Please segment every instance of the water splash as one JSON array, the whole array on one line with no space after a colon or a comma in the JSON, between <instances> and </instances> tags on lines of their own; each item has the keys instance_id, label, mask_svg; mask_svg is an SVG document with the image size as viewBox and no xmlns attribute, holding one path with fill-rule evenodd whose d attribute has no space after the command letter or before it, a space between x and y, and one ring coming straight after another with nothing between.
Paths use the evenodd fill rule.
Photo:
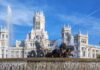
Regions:
<instances>
[{"instance_id":1,"label":"water splash","mask_svg":"<svg viewBox=\"0 0 100 70\"><path fill-rule=\"evenodd\" d=\"M12 35L12 26L11 22L12 14L11 6L9 4L7 7L7 23L8 35L8 46L12 45L11 44L12 38L11 39Z\"/></svg>"}]
</instances>

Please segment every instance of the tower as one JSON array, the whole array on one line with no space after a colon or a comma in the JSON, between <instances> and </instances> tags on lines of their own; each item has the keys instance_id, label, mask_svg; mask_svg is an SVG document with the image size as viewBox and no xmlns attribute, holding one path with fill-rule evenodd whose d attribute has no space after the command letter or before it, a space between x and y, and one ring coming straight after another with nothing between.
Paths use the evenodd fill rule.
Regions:
<instances>
[{"instance_id":1,"label":"tower","mask_svg":"<svg viewBox=\"0 0 100 70\"><path fill-rule=\"evenodd\" d=\"M78 41L81 46L81 44L84 45L88 45L88 34L82 34L80 31L78 34Z\"/></svg>"},{"instance_id":2,"label":"tower","mask_svg":"<svg viewBox=\"0 0 100 70\"><path fill-rule=\"evenodd\" d=\"M67 26L63 25L65 26L62 28L62 42L66 43L66 45L70 45L71 41L71 36L72 38L71 33L71 28L68 24Z\"/></svg>"},{"instance_id":3,"label":"tower","mask_svg":"<svg viewBox=\"0 0 100 70\"><path fill-rule=\"evenodd\" d=\"M7 28L0 28L0 58L5 58L6 56L6 49L8 46L8 40L9 40L8 36L8 32Z\"/></svg>"},{"instance_id":4,"label":"tower","mask_svg":"<svg viewBox=\"0 0 100 70\"><path fill-rule=\"evenodd\" d=\"M33 26L35 30L45 30L45 17L42 11L36 11L33 18L33 22L34 26Z\"/></svg>"},{"instance_id":5,"label":"tower","mask_svg":"<svg viewBox=\"0 0 100 70\"><path fill-rule=\"evenodd\" d=\"M27 37L25 43L26 41L26 46L31 47L37 48L35 44L35 42L41 43L39 44L43 47L48 47L49 40L48 39L48 34L46 30L45 32L45 17L42 11L36 11L33 17L33 27L30 33L27 34Z\"/></svg>"},{"instance_id":6,"label":"tower","mask_svg":"<svg viewBox=\"0 0 100 70\"><path fill-rule=\"evenodd\" d=\"M0 47L7 47L8 46L8 42L7 44L8 40L8 32L7 28L0 28Z\"/></svg>"},{"instance_id":7,"label":"tower","mask_svg":"<svg viewBox=\"0 0 100 70\"><path fill-rule=\"evenodd\" d=\"M74 37L74 40L77 52L77 57L84 58L88 57L88 53L87 55L88 51L88 34L82 34L80 30L79 30L78 34Z\"/></svg>"}]
</instances>

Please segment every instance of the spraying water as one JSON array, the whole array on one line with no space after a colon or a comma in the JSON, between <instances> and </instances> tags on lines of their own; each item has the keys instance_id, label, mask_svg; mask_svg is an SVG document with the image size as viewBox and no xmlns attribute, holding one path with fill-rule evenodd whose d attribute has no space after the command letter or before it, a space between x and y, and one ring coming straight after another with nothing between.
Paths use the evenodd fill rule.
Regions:
<instances>
[{"instance_id":1,"label":"spraying water","mask_svg":"<svg viewBox=\"0 0 100 70\"><path fill-rule=\"evenodd\" d=\"M8 35L8 48L11 44L11 39L12 33L11 35L12 30L11 19L12 15L12 11L10 5L8 5L7 8L7 23Z\"/></svg>"}]
</instances>

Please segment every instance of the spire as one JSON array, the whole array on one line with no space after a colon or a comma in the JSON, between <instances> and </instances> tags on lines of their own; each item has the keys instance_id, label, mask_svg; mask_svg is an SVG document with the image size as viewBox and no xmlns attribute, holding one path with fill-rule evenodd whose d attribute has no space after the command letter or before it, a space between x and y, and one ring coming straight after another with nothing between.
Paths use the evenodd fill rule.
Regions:
<instances>
[{"instance_id":1,"label":"spire","mask_svg":"<svg viewBox=\"0 0 100 70\"><path fill-rule=\"evenodd\" d=\"M81 34L81 30L79 28L78 34Z\"/></svg>"},{"instance_id":2,"label":"spire","mask_svg":"<svg viewBox=\"0 0 100 70\"><path fill-rule=\"evenodd\" d=\"M34 29L39 30L45 30L45 17L42 11L36 11L34 15L33 21L34 25Z\"/></svg>"},{"instance_id":3,"label":"spire","mask_svg":"<svg viewBox=\"0 0 100 70\"><path fill-rule=\"evenodd\" d=\"M87 35L88 38L88 30L86 35Z\"/></svg>"},{"instance_id":4,"label":"spire","mask_svg":"<svg viewBox=\"0 0 100 70\"><path fill-rule=\"evenodd\" d=\"M71 29L71 27L68 23L67 26L67 27Z\"/></svg>"},{"instance_id":5,"label":"spire","mask_svg":"<svg viewBox=\"0 0 100 70\"><path fill-rule=\"evenodd\" d=\"M62 27L69 28L71 29L71 26L68 24L64 24L64 26Z\"/></svg>"}]
</instances>

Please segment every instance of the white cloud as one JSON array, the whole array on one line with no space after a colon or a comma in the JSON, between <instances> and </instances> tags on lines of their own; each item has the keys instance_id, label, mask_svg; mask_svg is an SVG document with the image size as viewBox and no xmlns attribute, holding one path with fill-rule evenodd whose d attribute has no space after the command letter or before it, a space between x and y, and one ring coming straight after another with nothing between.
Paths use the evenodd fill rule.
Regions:
<instances>
[{"instance_id":1,"label":"white cloud","mask_svg":"<svg viewBox=\"0 0 100 70\"><path fill-rule=\"evenodd\" d=\"M12 22L15 24L20 25L24 25L22 24L27 25L32 25L32 21L33 11L28 10L24 9L18 9L14 10L12 18Z\"/></svg>"},{"instance_id":2,"label":"white cloud","mask_svg":"<svg viewBox=\"0 0 100 70\"><path fill-rule=\"evenodd\" d=\"M11 5L12 11L12 20L11 18L12 24L21 25L32 26L33 24L33 19L34 11L40 9L41 9L45 10L48 6L46 4L41 7L37 6L38 5L33 5L29 7L25 4L23 4L16 1L18 0L12 1L14 0L10 1L4 0L6 1L2 1L2 3L0 5L1 6L5 7L1 9L0 7L1 10L6 9L7 9L7 6L10 5ZM5 21L7 16L7 10L3 10L5 11L0 11L0 20L1 20ZM29 2L30 2L30 1L29 0Z\"/></svg>"},{"instance_id":3,"label":"white cloud","mask_svg":"<svg viewBox=\"0 0 100 70\"><path fill-rule=\"evenodd\" d=\"M97 31L100 31L100 18L92 17L94 16L88 16L87 18L87 15L77 14L68 15L64 15L60 14L62 15L58 15L60 20L66 22L71 22L73 24L79 25L81 27L85 26L86 27L88 32L90 33L88 34L92 34L95 33L95 35L100 35L100 33Z\"/></svg>"},{"instance_id":4,"label":"white cloud","mask_svg":"<svg viewBox=\"0 0 100 70\"><path fill-rule=\"evenodd\" d=\"M22 24L27 25L31 25L32 24L31 20L32 22L33 11L28 10L24 9L12 9L12 16L11 20L13 24L20 25L24 25ZM0 16L0 20L6 21L7 13L8 12L1 12Z\"/></svg>"}]
</instances>

